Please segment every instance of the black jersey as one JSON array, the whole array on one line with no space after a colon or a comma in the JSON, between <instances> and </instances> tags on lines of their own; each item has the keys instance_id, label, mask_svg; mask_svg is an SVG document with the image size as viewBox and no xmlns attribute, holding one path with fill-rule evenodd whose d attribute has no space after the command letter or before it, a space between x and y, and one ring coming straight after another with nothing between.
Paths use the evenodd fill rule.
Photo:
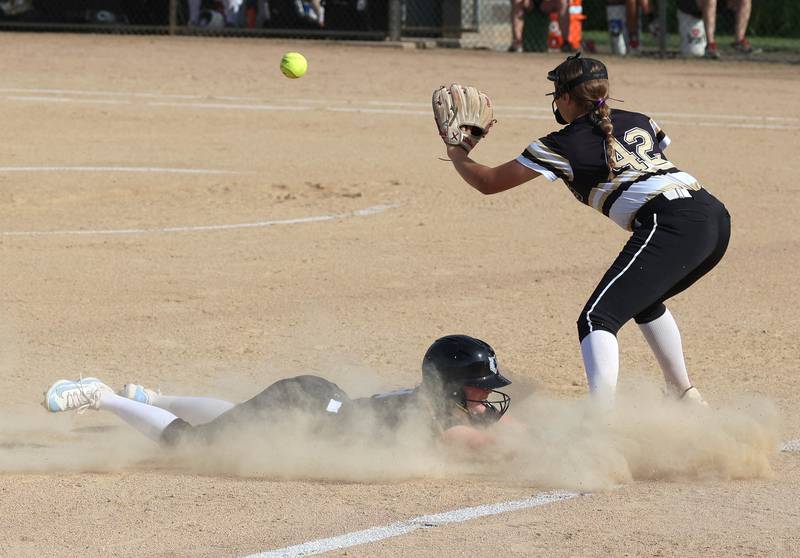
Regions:
<instances>
[{"instance_id":1,"label":"black jersey","mask_svg":"<svg viewBox=\"0 0 800 558\"><path fill-rule=\"evenodd\" d=\"M312 430L328 436L353 430L363 433L371 432L378 439L382 439L386 433L395 429L406 419L422 420L426 434L434 435L441 431L429 406L424 401L418 389L404 389L352 400L338 385L318 376L304 375L275 382L251 399L237 405L209 423L193 426L180 419L173 421L164 431L162 438L169 446L190 438L209 444L223 437L228 437L243 429L249 434L258 430L269 436L272 428L276 427L284 431L291 426L285 421L292 418L292 413L299 411L312 420Z\"/></svg>"},{"instance_id":2,"label":"black jersey","mask_svg":"<svg viewBox=\"0 0 800 558\"><path fill-rule=\"evenodd\" d=\"M662 153L671 141L653 120L644 114L614 109L610 116L614 129L614 145L617 167L610 174L606 154L606 140L602 131L591 123L589 115L581 116L565 127L531 143L516 160L520 163L538 172L551 181L561 178L578 200L601 212L626 230L630 230L635 214L646 202L662 193L666 195L672 191L700 190L700 186L694 177L677 169Z\"/></svg>"},{"instance_id":3,"label":"black jersey","mask_svg":"<svg viewBox=\"0 0 800 558\"><path fill-rule=\"evenodd\" d=\"M395 429L405 421L421 419L430 432L436 432L438 428L433 414L428 404L424 401L418 388L402 389L351 400L349 412L361 419L374 421L379 428Z\"/></svg>"}]
</instances>

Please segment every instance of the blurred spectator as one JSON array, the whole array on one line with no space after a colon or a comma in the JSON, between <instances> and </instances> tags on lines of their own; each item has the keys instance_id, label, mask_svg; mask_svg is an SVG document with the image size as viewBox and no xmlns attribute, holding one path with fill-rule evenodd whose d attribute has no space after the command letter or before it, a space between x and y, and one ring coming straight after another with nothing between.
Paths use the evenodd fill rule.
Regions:
<instances>
[{"instance_id":1,"label":"blurred spectator","mask_svg":"<svg viewBox=\"0 0 800 558\"><path fill-rule=\"evenodd\" d=\"M244 25L244 19L243 0L188 0L189 16L189 25L194 26L212 28L237 27Z\"/></svg>"},{"instance_id":2,"label":"blurred spectator","mask_svg":"<svg viewBox=\"0 0 800 558\"><path fill-rule=\"evenodd\" d=\"M629 45L627 23L628 19L627 12L627 0L606 0L606 11L611 53L625 56L628 52Z\"/></svg>"},{"instance_id":3,"label":"blurred spectator","mask_svg":"<svg viewBox=\"0 0 800 558\"><path fill-rule=\"evenodd\" d=\"M321 3L321 0L310 0L306 3L303 3L310 7L310 10L304 10L306 13L308 18L317 23L320 27L324 27L324 8Z\"/></svg>"},{"instance_id":4,"label":"blurred spectator","mask_svg":"<svg viewBox=\"0 0 800 558\"><path fill-rule=\"evenodd\" d=\"M640 34L643 28L649 29L653 34L657 34L657 23L653 18L653 12L649 0L607 0L606 10L612 53L625 55L629 52L637 53L641 45ZM696 0L687 0L693 2Z\"/></svg>"},{"instance_id":5,"label":"blurred spectator","mask_svg":"<svg viewBox=\"0 0 800 558\"><path fill-rule=\"evenodd\" d=\"M678 29L680 38L680 46L681 54L688 56L702 57L706 54L707 41L703 19L702 11L698 6L697 0L677 0Z\"/></svg>"},{"instance_id":6,"label":"blurred spectator","mask_svg":"<svg viewBox=\"0 0 800 558\"><path fill-rule=\"evenodd\" d=\"M189 11L188 25L194 26L198 25L200 13L201 0L188 0L188 13Z\"/></svg>"},{"instance_id":7,"label":"blurred spectator","mask_svg":"<svg viewBox=\"0 0 800 558\"><path fill-rule=\"evenodd\" d=\"M649 0L626 0L626 19L629 45L632 52L635 53L639 50L640 44L640 26L649 26L652 18L652 11Z\"/></svg>"},{"instance_id":8,"label":"blurred spectator","mask_svg":"<svg viewBox=\"0 0 800 558\"><path fill-rule=\"evenodd\" d=\"M734 13L734 40L732 47L737 51L747 54L754 52L745 35L751 11L751 0L725 0L725 6ZM720 59L720 54L718 50L715 37L717 9L717 0L696 0L698 7L702 13L707 38L706 57Z\"/></svg>"},{"instance_id":9,"label":"blurred spectator","mask_svg":"<svg viewBox=\"0 0 800 558\"><path fill-rule=\"evenodd\" d=\"M523 52L523 37L525 13L532 8L532 0L511 0L511 18L512 40L508 52Z\"/></svg>"},{"instance_id":10,"label":"blurred spectator","mask_svg":"<svg viewBox=\"0 0 800 558\"><path fill-rule=\"evenodd\" d=\"M34 10L33 0L4 0L0 2L0 15L5 19L6 17L11 18L16 18L24 15Z\"/></svg>"},{"instance_id":11,"label":"blurred spectator","mask_svg":"<svg viewBox=\"0 0 800 558\"><path fill-rule=\"evenodd\" d=\"M322 5L324 18L323 22L326 29L338 31L371 31L388 29L388 22L389 0L323 0ZM423 0L423 6L427 7L430 0ZM407 19L410 13L406 11Z\"/></svg>"},{"instance_id":12,"label":"blurred spectator","mask_svg":"<svg viewBox=\"0 0 800 558\"><path fill-rule=\"evenodd\" d=\"M564 40L564 50L572 50L566 40L569 28L569 0L511 0L511 15L512 41L508 51L511 52L523 52L523 37L525 13L536 8L543 14L557 13L560 32Z\"/></svg>"},{"instance_id":13,"label":"blurred spectator","mask_svg":"<svg viewBox=\"0 0 800 558\"><path fill-rule=\"evenodd\" d=\"M268 0L266 3L267 7L266 11L265 26L279 28L295 28L312 29L324 27L326 15L326 2L322 0ZM336 1L336 8L340 7L340 3ZM355 5L355 1L351 2L346 3ZM331 13L338 10L333 9Z\"/></svg>"},{"instance_id":14,"label":"blurred spectator","mask_svg":"<svg viewBox=\"0 0 800 558\"><path fill-rule=\"evenodd\" d=\"M95 24L127 24L129 20L120 0L61 0L57 2L42 0L2 0L0 4L0 19L16 21L76 24L88 23Z\"/></svg>"}]
</instances>

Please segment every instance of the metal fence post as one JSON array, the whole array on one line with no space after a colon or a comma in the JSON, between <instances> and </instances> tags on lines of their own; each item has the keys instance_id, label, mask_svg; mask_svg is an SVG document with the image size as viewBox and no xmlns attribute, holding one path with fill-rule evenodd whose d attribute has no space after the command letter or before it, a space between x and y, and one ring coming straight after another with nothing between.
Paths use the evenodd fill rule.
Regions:
<instances>
[{"instance_id":1,"label":"metal fence post","mask_svg":"<svg viewBox=\"0 0 800 558\"><path fill-rule=\"evenodd\" d=\"M401 0L389 0L388 17L388 23L389 39L392 41L400 41L401 35L401 17L402 11Z\"/></svg>"},{"instance_id":2,"label":"metal fence post","mask_svg":"<svg viewBox=\"0 0 800 558\"><path fill-rule=\"evenodd\" d=\"M662 58L666 57L667 45L667 0L658 0L658 14L659 36L659 51Z\"/></svg>"},{"instance_id":3,"label":"metal fence post","mask_svg":"<svg viewBox=\"0 0 800 558\"><path fill-rule=\"evenodd\" d=\"M169 0L169 35L176 35L177 23L177 4L178 0Z\"/></svg>"},{"instance_id":4,"label":"metal fence post","mask_svg":"<svg viewBox=\"0 0 800 558\"><path fill-rule=\"evenodd\" d=\"M443 38L460 39L461 35L462 21L462 0L443 0L442 5L442 34Z\"/></svg>"}]
</instances>

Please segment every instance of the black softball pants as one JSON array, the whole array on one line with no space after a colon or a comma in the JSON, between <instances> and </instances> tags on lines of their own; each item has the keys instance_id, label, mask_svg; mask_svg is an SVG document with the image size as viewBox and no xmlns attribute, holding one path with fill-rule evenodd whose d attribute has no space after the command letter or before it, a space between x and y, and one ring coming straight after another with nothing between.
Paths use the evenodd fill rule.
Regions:
<instances>
[{"instance_id":1,"label":"black softball pants","mask_svg":"<svg viewBox=\"0 0 800 558\"><path fill-rule=\"evenodd\" d=\"M638 212L634 221L633 233L586 303L577 321L580 340L593 331L604 330L615 334L632 317L638 323L649 323L665 313L664 301L685 290L713 268L722 258L727 248L730 236L730 216L724 205L707 191L702 189L697 191L682 190L690 196L673 199L660 195L646 203Z\"/></svg>"},{"instance_id":2,"label":"black softball pants","mask_svg":"<svg viewBox=\"0 0 800 558\"><path fill-rule=\"evenodd\" d=\"M338 422L340 408L351 401L345 392L335 384L321 377L310 375L305 375L277 381L252 398L235 406L209 423L194 426L179 418L168 425L162 434L162 441L169 446L188 441L211 443L223 436L234 436L238 430L248 429L248 433L262 431L268 435L270 428L283 428L290 427L285 422L293 412L301 412L307 417L317 420L323 428L326 422Z\"/></svg>"}]
</instances>

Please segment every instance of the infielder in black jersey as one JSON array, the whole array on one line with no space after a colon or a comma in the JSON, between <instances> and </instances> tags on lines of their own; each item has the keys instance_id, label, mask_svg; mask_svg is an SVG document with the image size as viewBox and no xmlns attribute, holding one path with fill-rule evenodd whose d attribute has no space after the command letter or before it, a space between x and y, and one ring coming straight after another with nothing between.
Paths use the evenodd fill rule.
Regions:
<instances>
[{"instance_id":1,"label":"infielder in black jersey","mask_svg":"<svg viewBox=\"0 0 800 558\"><path fill-rule=\"evenodd\" d=\"M632 235L583 307L576 323L590 390L594 393L614 394L619 366L617 331L632 318L638 324L662 368L667 384L678 397L704 401L689 379L685 365L680 334L675 320L663 302L689 287L718 263L727 249L730 233L730 217L725 207L691 175L676 168L663 154L670 141L663 131L648 115L609 108L609 83L606 67L598 60L580 58L578 52L547 74L554 86L552 106L556 120L565 127L530 143L520 156L497 167L482 166L468 156L469 150L491 127L491 103L470 97L469 87L452 92L453 106L443 108L442 89L434 93L434 115L454 166L465 181L484 194L500 193L542 175L551 182L561 178L577 200L604 214ZM459 107L471 107L476 116L459 132L443 114L457 114Z\"/></svg>"},{"instance_id":2,"label":"infielder in black jersey","mask_svg":"<svg viewBox=\"0 0 800 558\"><path fill-rule=\"evenodd\" d=\"M283 433L292 426L293 412L312 422L310 431L327 437L352 430L363 433L372 427L376 438L399 427L403 421L423 417L425 434L448 443L474 448L492 444L494 439L485 429L503 419L510 404L510 396L497 390L512 383L499 372L494 349L483 341L464 335L451 335L436 340L425 353L422 365L422 383L416 387L352 399L337 385L321 377L308 375L285 379L275 382L253 398L237 405L220 399L164 395L135 384L126 384L118 394L96 378L84 378L77 381L61 380L53 384L45 394L44 406L51 412L86 409L109 410L150 438L169 446L188 442L211 444L245 431L249 436L255 431L269 438L271 428L280 428Z\"/></svg>"}]
</instances>

